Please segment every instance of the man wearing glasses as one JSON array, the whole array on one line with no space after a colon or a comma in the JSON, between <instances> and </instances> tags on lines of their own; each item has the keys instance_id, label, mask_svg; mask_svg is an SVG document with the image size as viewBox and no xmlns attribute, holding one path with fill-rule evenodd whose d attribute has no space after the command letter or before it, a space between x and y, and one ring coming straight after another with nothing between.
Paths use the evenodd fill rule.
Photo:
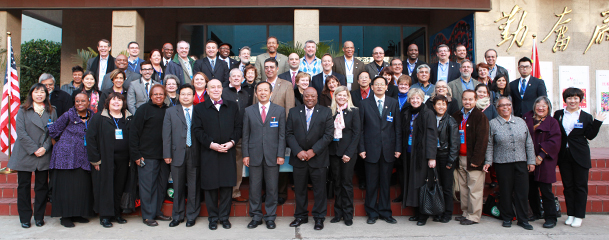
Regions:
<instances>
[{"instance_id":1,"label":"man wearing glasses","mask_svg":"<svg viewBox=\"0 0 609 240\"><path fill-rule=\"evenodd\" d=\"M384 59L385 54L383 48L379 46L378 46L373 49L373 53L372 53L374 61L370 63L365 66L365 71L369 73L370 78L373 78L379 75L379 74L385 67L389 67L389 63L385 62Z\"/></svg>"},{"instance_id":2,"label":"man wearing glasses","mask_svg":"<svg viewBox=\"0 0 609 240\"><path fill-rule=\"evenodd\" d=\"M459 79L460 75L460 64L455 62L449 61L450 53L450 48L445 44L440 44L437 49L437 55L439 62L435 64L431 64L430 79L430 83L434 84L438 81L442 80L447 82L447 83L456 79Z\"/></svg>"},{"instance_id":3,"label":"man wearing glasses","mask_svg":"<svg viewBox=\"0 0 609 240\"><path fill-rule=\"evenodd\" d=\"M130 86L127 95L128 111L134 114L138 108L149 100L149 95L152 85L160 83L151 79L153 73L153 69L151 61L144 61L141 65L140 72L142 76L139 81L133 81Z\"/></svg>"},{"instance_id":4,"label":"man wearing glasses","mask_svg":"<svg viewBox=\"0 0 609 240\"><path fill-rule=\"evenodd\" d=\"M523 57L518 62L518 70L521 76L521 77L509 83L512 90L510 94L513 101L513 113L515 116L522 117L522 114L531 111L533 108L534 101L541 96L547 96L545 82L537 78L530 76L532 69L532 61L527 57Z\"/></svg>"}]
</instances>

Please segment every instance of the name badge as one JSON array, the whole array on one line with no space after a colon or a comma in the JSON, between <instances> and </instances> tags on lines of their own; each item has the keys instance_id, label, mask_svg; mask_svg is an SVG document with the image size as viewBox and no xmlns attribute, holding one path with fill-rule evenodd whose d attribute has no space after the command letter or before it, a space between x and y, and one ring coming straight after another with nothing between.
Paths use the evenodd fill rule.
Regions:
<instances>
[{"instance_id":1,"label":"name badge","mask_svg":"<svg viewBox=\"0 0 609 240\"><path fill-rule=\"evenodd\" d=\"M333 141L337 142L341 140L339 138L335 138L334 137Z\"/></svg>"},{"instance_id":2,"label":"name badge","mask_svg":"<svg viewBox=\"0 0 609 240\"><path fill-rule=\"evenodd\" d=\"M54 122L50 121L47 123L47 127L51 127L49 126L53 125Z\"/></svg>"},{"instance_id":3,"label":"name badge","mask_svg":"<svg viewBox=\"0 0 609 240\"><path fill-rule=\"evenodd\" d=\"M346 75L347 81L347 83L353 83L353 75L352 74L350 75Z\"/></svg>"},{"instance_id":4,"label":"name badge","mask_svg":"<svg viewBox=\"0 0 609 240\"><path fill-rule=\"evenodd\" d=\"M460 142L461 144L465 144L465 131L463 130L459 130L460 138Z\"/></svg>"},{"instance_id":5,"label":"name badge","mask_svg":"<svg viewBox=\"0 0 609 240\"><path fill-rule=\"evenodd\" d=\"M122 140L123 138L123 134L122 129L115 129L115 139Z\"/></svg>"},{"instance_id":6,"label":"name badge","mask_svg":"<svg viewBox=\"0 0 609 240\"><path fill-rule=\"evenodd\" d=\"M413 133L409 134L408 143L409 146L412 146L412 134Z\"/></svg>"},{"instance_id":7,"label":"name badge","mask_svg":"<svg viewBox=\"0 0 609 240\"><path fill-rule=\"evenodd\" d=\"M427 95L424 96L424 102L423 100L424 103L428 101L427 100L431 97Z\"/></svg>"},{"instance_id":8,"label":"name badge","mask_svg":"<svg viewBox=\"0 0 609 240\"><path fill-rule=\"evenodd\" d=\"M391 112L390 112L386 119L387 122L393 122L393 116L391 114Z\"/></svg>"},{"instance_id":9,"label":"name badge","mask_svg":"<svg viewBox=\"0 0 609 240\"><path fill-rule=\"evenodd\" d=\"M579 128L579 129L583 128L583 123L579 123L579 121L574 124L574 128Z\"/></svg>"},{"instance_id":10,"label":"name badge","mask_svg":"<svg viewBox=\"0 0 609 240\"><path fill-rule=\"evenodd\" d=\"M438 80L448 81L447 80L447 76L440 76Z\"/></svg>"},{"instance_id":11,"label":"name badge","mask_svg":"<svg viewBox=\"0 0 609 240\"><path fill-rule=\"evenodd\" d=\"M270 127L273 128L278 127L278 121L275 120L275 117L272 117L272 121L270 123Z\"/></svg>"},{"instance_id":12,"label":"name badge","mask_svg":"<svg viewBox=\"0 0 609 240\"><path fill-rule=\"evenodd\" d=\"M438 149L440 147L440 143L438 138L437 145Z\"/></svg>"}]
</instances>

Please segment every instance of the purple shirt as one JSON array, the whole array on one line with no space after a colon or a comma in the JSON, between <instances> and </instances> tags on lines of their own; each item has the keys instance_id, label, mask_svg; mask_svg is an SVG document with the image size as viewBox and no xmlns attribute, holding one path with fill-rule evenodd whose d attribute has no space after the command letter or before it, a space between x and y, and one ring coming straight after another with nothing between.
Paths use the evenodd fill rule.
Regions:
<instances>
[{"instance_id":1,"label":"purple shirt","mask_svg":"<svg viewBox=\"0 0 609 240\"><path fill-rule=\"evenodd\" d=\"M90 172L91 168L84 143L86 125L80 118L75 108L72 107L60 117L57 120L49 129L50 136L55 139L61 137L60 139L53 147L50 163L50 169L74 169L81 168ZM93 113L89 110L89 116L92 117Z\"/></svg>"}]
</instances>

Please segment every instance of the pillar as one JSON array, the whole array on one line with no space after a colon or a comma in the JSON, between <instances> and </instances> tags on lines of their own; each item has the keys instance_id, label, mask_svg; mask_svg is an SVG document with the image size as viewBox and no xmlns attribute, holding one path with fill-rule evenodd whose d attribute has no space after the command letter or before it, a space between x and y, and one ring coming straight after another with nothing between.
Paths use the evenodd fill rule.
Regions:
<instances>
[{"instance_id":1,"label":"pillar","mask_svg":"<svg viewBox=\"0 0 609 240\"><path fill-rule=\"evenodd\" d=\"M313 9L302 10L296 9L298 10L294 10L294 43L301 43L304 48L304 43L308 40L312 40L319 43L319 10Z\"/></svg>"},{"instance_id":2,"label":"pillar","mask_svg":"<svg viewBox=\"0 0 609 240\"><path fill-rule=\"evenodd\" d=\"M112 11L112 49L111 54L115 57L127 49L128 42L135 41L139 43L140 51L139 57L143 59L144 57L144 36L145 24L143 16L137 10L130 10L126 11Z\"/></svg>"},{"instance_id":3,"label":"pillar","mask_svg":"<svg viewBox=\"0 0 609 240\"><path fill-rule=\"evenodd\" d=\"M22 20L22 10L10 10L8 11L0 11L0 49L7 49L7 32L11 32L12 44L16 62L19 63L20 59L20 55ZM0 70L0 76L5 77L6 66L3 66ZM8 60L5 54L1 62L5 62ZM0 81L0 85L4 85L4 81Z\"/></svg>"}]
</instances>

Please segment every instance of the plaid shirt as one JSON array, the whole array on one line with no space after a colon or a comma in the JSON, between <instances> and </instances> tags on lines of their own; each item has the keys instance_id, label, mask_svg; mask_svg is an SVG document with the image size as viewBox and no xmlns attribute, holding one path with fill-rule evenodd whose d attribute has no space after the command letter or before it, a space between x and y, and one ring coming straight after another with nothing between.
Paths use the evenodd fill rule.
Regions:
<instances>
[{"instance_id":1,"label":"plaid shirt","mask_svg":"<svg viewBox=\"0 0 609 240\"><path fill-rule=\"evenodd\" d=\"M303 57L300 61L299 71L305 72L311 75L312 76L314 76L322 72L321 59L320 59L316 57L312 64L308 64L305 57Z\"/></svg>"}]
</instances>

